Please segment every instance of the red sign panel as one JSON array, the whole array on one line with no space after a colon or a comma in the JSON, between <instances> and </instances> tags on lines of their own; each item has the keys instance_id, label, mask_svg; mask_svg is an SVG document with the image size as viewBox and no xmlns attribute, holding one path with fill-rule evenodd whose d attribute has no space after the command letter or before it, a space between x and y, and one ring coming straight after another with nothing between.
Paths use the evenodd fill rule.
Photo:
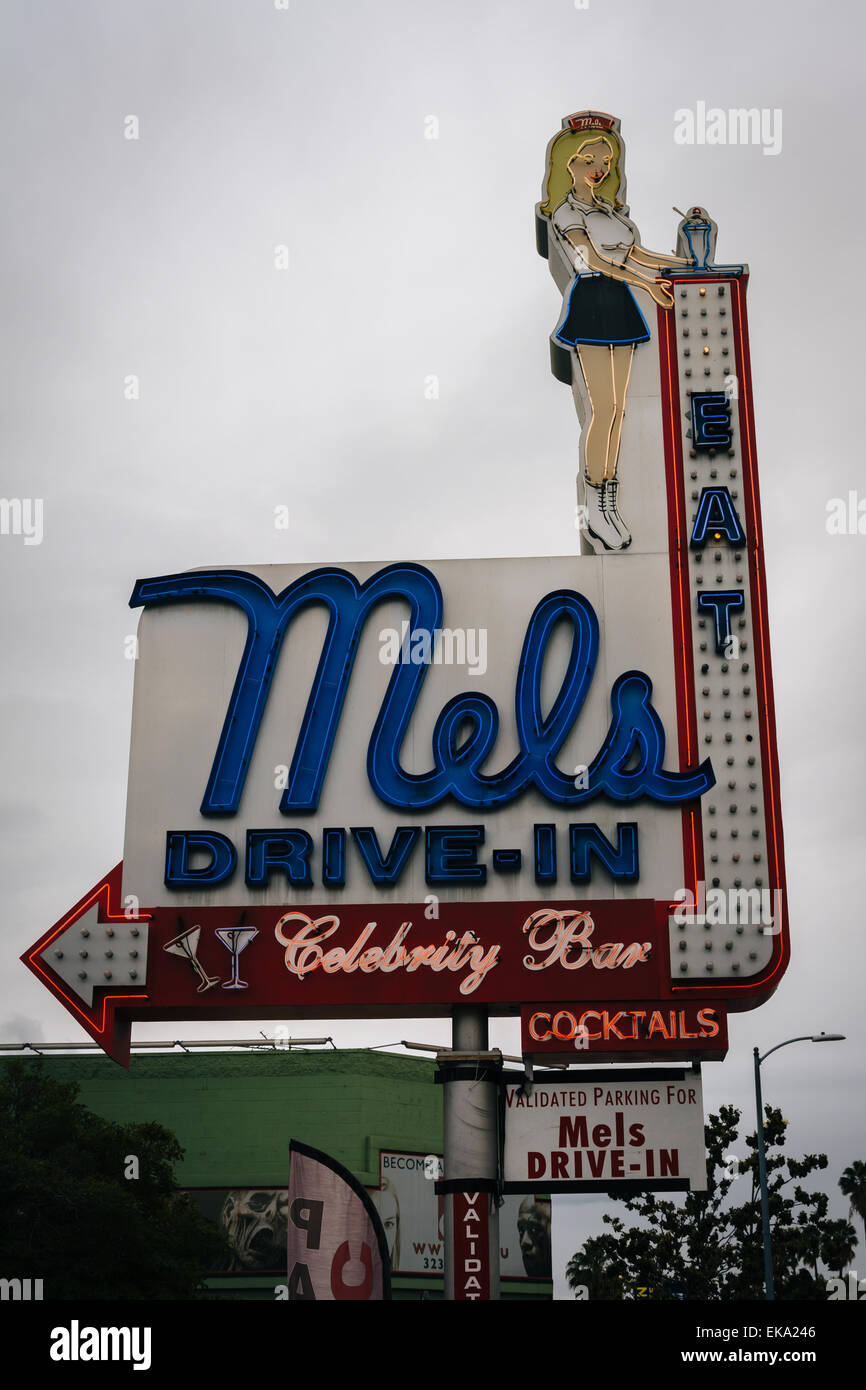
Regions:
<instances>
[{"instance_id":1,"label":"red sign panel","mask_svg":"<svg viewBox=\"0 0 866 1390\"><path fill-rule=\"evenodd\" d=\"M723 1060L728 1048L726 1011L723 1005L669 998L667 1002L630 1000L525 1006L522 1010L522 1051L532 1062L620 1060L623 1054L637 1054L644 1060L666 1060L672 1055L699 1056L704 1060Z\"/></svg>"},{"instance_id":2,"label":"red sign panel","mask_svg":"<svg viewBox=\"0 0 866 1390\"><path fill-rule=\"evenodd\" d=\"M453 1219L454 1251L453 1272L455 1301L485 1301L491 1298L488 1205L490 1198L486 1192L465 1193L459 1192L453 1195Z\"/></svg>"},{"instance_id":3,"label":"red sign panel","mask_svg":"<svg viewBox=\"0 0 866 1390\"><path fill-rule=\"evenodd\" d=\"M21 958L115 1059L128 1063L131 1020L243 1019L364 1016L373 1008L379 1015L448 1014L455 1004L474 1003L502 1013L520 999L542 1004L575 994L582 985L593 1000L663 998L668 987L667 905L647 900L614 900L540 906L537 902L440 904L438 918L428 920L419 904L344 905L312 904L304 908L256 907L240 914L233 908L207 908L179 916L176 909L161 907L129 917L119 910L121 865L117 867Z\"/></svg>"}]
</instances>

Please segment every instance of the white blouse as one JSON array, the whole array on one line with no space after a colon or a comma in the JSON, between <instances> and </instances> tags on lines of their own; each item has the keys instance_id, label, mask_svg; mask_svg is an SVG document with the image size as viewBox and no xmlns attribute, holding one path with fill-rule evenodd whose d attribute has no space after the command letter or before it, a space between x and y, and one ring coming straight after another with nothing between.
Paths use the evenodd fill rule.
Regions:
<instances>
[{"instance_id":1,"label":"white blouse","mask_svg":"<svg viewBox=\"0 0 866 1390\"><path fill-rule=\"evenodd\" d=\"M628 218L605 203L593 204L581 201L570 192L553 214L551 222L559 242L572 265L580 273L587 273L589 269L579 251L566 238L566 232L576 229L585 231L595 251L602 260L619 267L624 265L630 249L637 241L637 228Z\"/></svg>"}]
</instances>

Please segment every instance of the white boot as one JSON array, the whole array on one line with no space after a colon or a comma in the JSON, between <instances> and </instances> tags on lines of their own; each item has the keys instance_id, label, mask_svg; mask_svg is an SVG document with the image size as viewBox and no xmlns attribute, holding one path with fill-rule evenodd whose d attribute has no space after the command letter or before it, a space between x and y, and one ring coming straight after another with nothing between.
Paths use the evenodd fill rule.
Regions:
<instances>
[{"instance_id":1,"label":"white boot","mask_svg":"<svg viewBox=\"0 0 866 1390\"><path fill-rule=\"evenodd\" d=\"M632 536L619 514L617 505L619 482L615 477L606 481L602 486L602 507L607 518L619 532L622 538L623 548L627 547L632 542Z\"/></svg>"},{"instance_id":2,"label":"white boot","mask_svg":"<svg viewBox=\"0 0 866 1390\"><path fill-rule=\"evenodd\" d=\"M584 478L584 489L586 513L585 529L596 553L602 553L622 550L624 546L623 537L609 516L605 493L606 484L595 485Z\"/></svg>"}]
</instances>

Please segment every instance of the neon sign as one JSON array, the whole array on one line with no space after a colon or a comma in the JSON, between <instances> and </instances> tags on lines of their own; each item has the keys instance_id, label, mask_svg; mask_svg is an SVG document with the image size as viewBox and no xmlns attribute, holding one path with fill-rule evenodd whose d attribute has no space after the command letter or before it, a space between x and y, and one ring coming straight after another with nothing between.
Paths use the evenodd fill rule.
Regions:
<instances>
[{"instance_id":1,"label":"neon sign","mask_svg":"<svg viewBox=\"0 0 866 1390\"><path fill-rule=\"evenodd\" d=\"M337 565L207 569L138 580L129 604L143 610L136 676L123 864L29 951L26 963L116 1057L127 1054L130 1018L230 1017L283 1018L446 1013L462 999L502 1013L519 1004L551 1027L543 1040L523 1019L527 1055L607 1056L723 1055L725 1010L752 1006L774 990L788 962L782 833L746 313L747 266L714 264L717 225L701 207L682 216L673 257L646 250L624 204L624 146L616 118L588 110L568 116L548 148L543 202L536 208L537 245L562 296L562 317L550 340L553 374L572 385L581 422L579 500L574 519L582 554ZM772 931L752 914L678 914L704 883L711 895L774 897Z\"/></svg>"},{"instance_id":2,"label":"neon sign","mask_svg":"<svg viewBox=\"0 0 866 1390\"><path fill-rule=\"evenodd\" d=\"M530 618L516 675L515 716L520 753L500 772L490 775L480 771L495 747L501 718L494 700L482 693L462 694L446 702L433 732L433 768L425 774L410 774L401 767L400 754L428 666L402 663L395 668L370 737L367 759L367 776L378 798L387 805L417 812L450 796L466 807L489 810L506 804L534 785L550 803L568 806L582 804L602 794L619 803L643 797L673 805L700 797L715 784L709 758L693 770L664 771L665 730L652 704L652 681L641 671L627 671L614 681L610 699L612 715L608 733L581 786L555 764L556 754L577 720L592 681L599 650L599 623L591 603L577 591L560 590L544 596ZM223 601L240 607L248 620L246 642L202 802L202 815L236 814L285 634L293 618L304 608L319 603L329 610L329 623L279 808L283 814L317 809L363 627L375 605L389 598L403 598L412 608L412 629L439 629L443 606L441 588L432 572L416 563L385 566L362 584L344 569L324 568L310 572L277 595L253 573L214 570L142 580L136 584L129 605L148 608L167 603ZM547 715L542 712L541 681L546 651L554 627L565 618L573 629L570 660L557 695Z\"/></svg>"}]
</instances>

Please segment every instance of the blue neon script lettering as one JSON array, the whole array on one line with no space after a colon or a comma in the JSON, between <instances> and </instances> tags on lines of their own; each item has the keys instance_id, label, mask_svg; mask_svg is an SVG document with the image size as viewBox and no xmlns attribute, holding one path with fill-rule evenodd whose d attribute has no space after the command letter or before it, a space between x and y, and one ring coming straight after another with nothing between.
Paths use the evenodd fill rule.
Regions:
<instances>
[{"instance_id":1,"label":"blue neon script lettering","mask_svg":"<svg viewBox=\"0 0 866 1390\"><path fill-rule=\"evenodd\" d=\"M488 775L479 771L495 747L500 717L495 701L480 692L455 696L442 709L433 732L433 769L420 775L403 770L400 753L428 667L424 664L396 664L368 744L367 771L372 788L385 804L414 812L450 797L473 809L502 807L533 785L552 803L573 807L603 794L615 801L631 801L643 796L665 803L680 803L703 795L715 782L709 760L686 772L664 771L665 733L651 702L652 684L647 675L634 670L617 677L611 693L612 718L608 733L581 786L556 766L555 757L579 715L592 680L599 649L599 624L591 603L577 591L558 590L542 598L528 624L516 678L515 713L520 752L501 772ZM372 609L383 601L401 599L409 604L411 628L431 631L441 626L444 600L436 577L422 566L407 563L386 566L362 584L344 569L324 568L309 572L277 595L257 576L241 571L204 571L137 581L129 605L150 607L193 600L236 604L248 618L245 646L201 806L203 815L236 814L283 639L293 616L309 605L325 605L329 614L328 627L280 805L283 814L317 809L361 634ZM572 624L572 645L567 669L550 711L543 713L541 695L544 659L552 631L562 619Z\"/></svg>"}]
</instances>

